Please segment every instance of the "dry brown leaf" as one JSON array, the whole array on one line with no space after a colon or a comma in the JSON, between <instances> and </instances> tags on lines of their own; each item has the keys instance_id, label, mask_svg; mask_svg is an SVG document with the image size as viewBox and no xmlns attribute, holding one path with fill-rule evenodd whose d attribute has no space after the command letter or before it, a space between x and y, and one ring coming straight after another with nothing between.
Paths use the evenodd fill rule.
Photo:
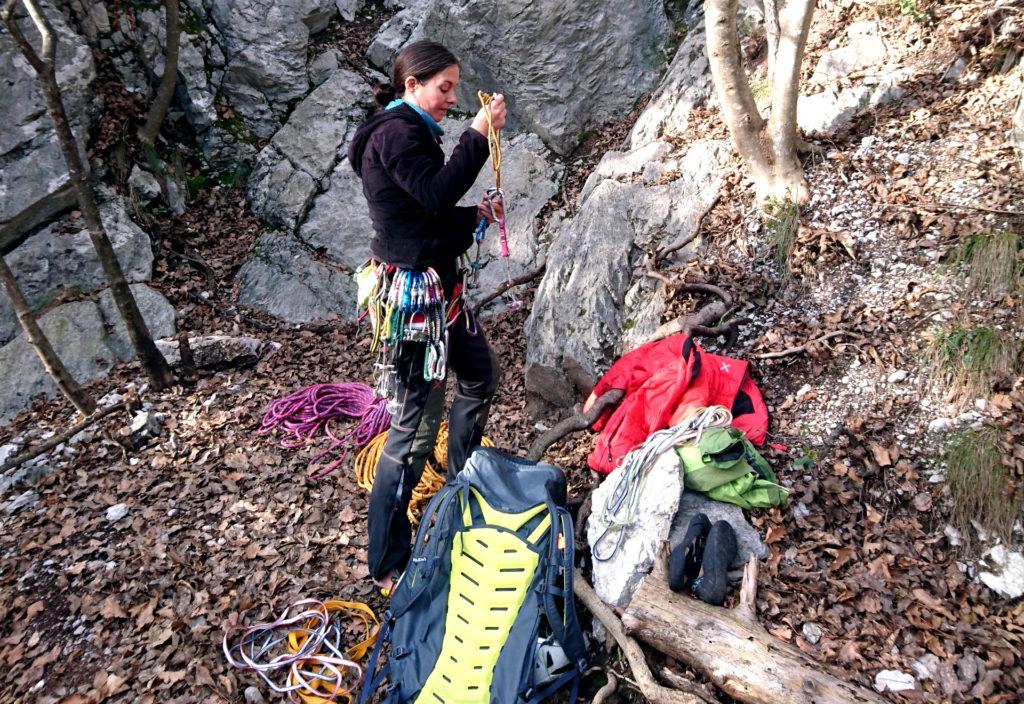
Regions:
<instances>
[{"instance_id":1,"label":"dry brown leaf","mask_svg":"<svg viewBox=\"0 0 1024 704\"><path fill-rule=\"evenodd\" d=\"M100 607L100 614L106 619L127 618L128 615L122 608L114 595L109 595L102 603Z\"/></svg>"}]
</instances>

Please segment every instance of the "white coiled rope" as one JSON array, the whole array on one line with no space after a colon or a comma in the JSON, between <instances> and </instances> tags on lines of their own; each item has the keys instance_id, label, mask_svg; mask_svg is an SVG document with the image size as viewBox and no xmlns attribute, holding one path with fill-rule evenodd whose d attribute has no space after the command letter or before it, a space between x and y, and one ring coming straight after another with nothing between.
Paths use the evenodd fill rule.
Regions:
<instances>
[{"instance_id":1,"label":"white coiled rope","mask_svg":"<svg viewBox=\"0 0 1024 704\"><path fill-rule=\"evenodd\" d=\"M598 561L606 561L612 558L621 547L625 534L625 529L636 522L639 500L643 491L648 470L663 453L679 445L698 443L705 429L731 426L732 420L731 412L721 405L694 409L679 425L655 432L641 445L629 452L623 459L614 477L610 476L608 480L615 482L596 517L604 529L592 546L593 558ZM614 540L608 552L603 552L603 546Z\"/></svg>"}]
</instances>

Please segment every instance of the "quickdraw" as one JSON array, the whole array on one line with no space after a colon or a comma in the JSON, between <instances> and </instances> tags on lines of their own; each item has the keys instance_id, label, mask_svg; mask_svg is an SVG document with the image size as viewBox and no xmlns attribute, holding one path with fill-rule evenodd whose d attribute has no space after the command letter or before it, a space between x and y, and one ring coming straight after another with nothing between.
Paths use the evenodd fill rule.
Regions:
<instances>
[{"instance_id":1,"label":"quickdraw","mask_svg":"<svg viewBox=\"0 0 1024 704\"><path fill-rule=\"evenodd\" d=\"M377 396L388 398L388 410L392 413L397 412L397 356L400 344L404 342L422 342L427 345L422 378L427 381L442 381L446 374L448 329L464 311L462 300L463 285L457 284L450 301L446 301L442 282L434 268L419 272L372 262L366 266L374 268L374 279L367 294L366 307L373 331L371 351L378 352L378 360L375 366L376 383L374 391Z\"/></svg>"},{"instance_id":2,"label":"quickdraw","mask_svg":"<svg viewBox=\"0 0 1024 704\"><path fill-rule=\"evenodd\" d=\"M626 529L637 520L638 502L643 490L648 469L660 455L678 445L698 442L705 429L716 427L729 427L732 422L732 413L721 405L694 409L679 425L653 433L643 444L632 450L624 457L621 464L609 478L614 483L603 505L594 517L605 527L593 545L593 558L598 561L606 561L612 558L622 546ZM614 540L609 550L604 547L614 535Z\"/></svg>"},{"instance_id":3,"label":"quickdraw","mask_svg":"<svg viewBox=\"0 0 1024 704\"><path fill-rule=\"evenodd\" d=\"M274 621L251 626L233 625L226 630L222 642L222 649L229 663L236 668L253 671L275 692L287 695L289 701L307 704L326 704L337 701L351 702L353 693L362 679L362 668L358 663L375 643L379 630L379 620L366 604L336 600L322 601L307 599L290 604ZM345 620L362 622L364 638L355 645L344 649Z\"/></svg>"},{"instance_id":4,"label":"quickdraw","mask_svg":"<svg viewBox=\"0 0 1024 704\"><path fill-rule=\"evenodd\" d=\"M490 211L491 219L498 224L500 249L504 265L507 287L503 297L507 307L514 309L521 306L521 301L514 296L510 260L510 251L505 220L505 211L504 194L501 187L501 150L500 131L493 127L491 108L493 96L478 90L478 97L485 114L488 126L487 137L491 160L491 165L495 178L495 186L486 191L485 200ZM489 219L483 218L478 224L474 234L474 239L477 245L475 261L469 263L473 273L473 282L476 283L479 271L484 265L481 261L481 249Z\"/></svg>"}]
</instances>

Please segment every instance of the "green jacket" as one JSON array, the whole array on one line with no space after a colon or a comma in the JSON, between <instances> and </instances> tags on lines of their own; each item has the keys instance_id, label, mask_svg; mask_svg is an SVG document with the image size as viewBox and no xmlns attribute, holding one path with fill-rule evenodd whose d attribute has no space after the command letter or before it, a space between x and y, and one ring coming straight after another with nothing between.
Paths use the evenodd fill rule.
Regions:
<instances>
[{"instance_id":1,"label":"green jacket","mask_svg":"<svg viewBox=\"0 0 1024 704\"><path fill-rule=\"evenodd\" d=\"M708 428L696 445L684 445L676 448L684 478L686 488L704 493L713 499L738 505L745 509L762 508L785 505L789 492L778 484L770 466L738 428Z\"/></svg>"}]
</instances>

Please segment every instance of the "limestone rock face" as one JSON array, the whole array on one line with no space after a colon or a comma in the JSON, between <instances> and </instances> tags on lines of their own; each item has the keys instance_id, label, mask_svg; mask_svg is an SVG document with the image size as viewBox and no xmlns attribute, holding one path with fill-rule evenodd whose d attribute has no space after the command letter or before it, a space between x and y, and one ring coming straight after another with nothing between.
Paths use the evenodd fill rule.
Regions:
<instances>
[{"instance_id":1,"label":"limestone rock face","mask_svg":"<svg viewBox=\"0 0 1024 704\"><path fill-rule=\"evenodd\" d=\"M660 323L664 305L660 292L643 274L645 252L674 243L690 235L715 199L722 180L717 170L730 153L727 143L716 140L702 140L692 144L684 155L674 155L673 146L665 142L654 142L628 152L608 152L583 188L577 215L567 223L549 249L546 273L536 293L533 309L526 326L527 343L526 376L528 395L553 407L565 407L574 403L573 390L565 375L565 368L578 368L597 378L619 355L654 331Z\"/></svg>"},{"instance_id":2,"label":"limestone rock face","mask_svg":"<svg viewBox=\"0 0 1024 704\"><path fill-rule=\"evenodd\" d=\"M108 291L103 291L98 302L91 300L76 301L56 307L39 318L40 327L71 374L80 383L104 376L118 360L131 358L132 353L126 332ZM21 411L29 408L32 400L38 393L50 398L59 393L22 333L0 348L0 369L4 370L5 382L0 388L0 423L5 423ZM143 284L136 284L131 287L147 325L154 337L171 335L174 331L174 310L162 296Z\"/></svg>"},{"instance_id":3,"label":"limestone rock face","mask_svg":"<svg viewBox=\"0 0 1024 704\"><path fill-rule=\"evenodd\" d=\"M74 288L89 292L107 282L88 234L82 227L81 221L63 220L40 230L5 257L30 305L40 305L54 298L61 288ZM101 217L126 278L130 282L146 281L151 277L153 258L149 236L129 218L124 202L118 197L100 204ZM0 345L7 343L21 331L7 296L0 294Z\"/></svg>"},{"instance_id":4,"label":"limestone rock face","mask_svg":"<svg viewBox=\"0 0 1024 704\"><path fill-rule=\"evenodd\" d=\"M474 111L479 106L476 90L507 94L509 102L509 127L537 134L554 151L564 155L579 143L582 133L628 111L637 99L653 86L664 60L663 50L670 29L662 1L647 0L631 3L627 12L620 3L603 0L585 3L567 3L560 0L512 0L497 4L483 0L458 0L454 2L432 2L424 15L422 35L445 43L460 59L463 74L457 90L461 107Z\"/></svg>"},{"instance_id":5,"label":"limestone rock face","mask_svg":"<svg viewBox=\"0 0 1024 704\"><path fill-rule=\"evenodd\" d=\"M639 501L631 524L620 530L610 525L604 509L617 483L620 473L617 467L592 494L592 512L587 527L587 539L593 555L595 545L599 555L608 555L621 537L621 543L611 559L593 561L594 590L603 601L617 607L626 607L636 589L652 567L661 545L668 538L683 488L678 458L673 450L662 454L650 467L643 482Z\"/></svg>"},{"instance_id":6,"label":"limestone rock face","mask_svg":"<svg viewBox=\"0 0 1024 704\"><path fill-rule=\"evenodd\" d=\"M70 185L66 166L33 69L24 58L6 29L0 33L0 125L0 252L4 250L21 235L73 205L75 201ZM51 23L56 36L57 81L62 90L65 107L80 146L84 148L87 134L94 115L91 86L96 74L91 52L84 39L73 31L64 16L49 3L43 3L42 8ZM23 16L18 25L28 40L37 48L41 40L29 17L19 12Z\"/></svg>"},{"instance_id":7,"label":"limestone rock face","mask_svg":"<svg viewBox=\"0 0 1024 704\"><path fill-rule=\"evenodd\" d=\"M247 195L254 212L271 224L294 231L302 221L314 198L344 155L349 141L356 128L369 113L373 100L369 87L361 77L349 70L339 70L297 105L286 125L276 132L268 145L261 151L247 186Z\"/></svg>"},{"instance_id":8,"label":"limestone rock face","mask_svg":"<svg viewBox=\"0 0 1024 704\"><path fill-rule=\"evenodd\" d=\"M270 233L260 238L255 245L252 258L240 269L238 276L240 287L239 302L247 305L251 305L290 322L305 322L334 314L343 318L352 318L355 311L355 286L350 275L316 260L296 238L278 233Z\"/></svg>"}]
</instances>

